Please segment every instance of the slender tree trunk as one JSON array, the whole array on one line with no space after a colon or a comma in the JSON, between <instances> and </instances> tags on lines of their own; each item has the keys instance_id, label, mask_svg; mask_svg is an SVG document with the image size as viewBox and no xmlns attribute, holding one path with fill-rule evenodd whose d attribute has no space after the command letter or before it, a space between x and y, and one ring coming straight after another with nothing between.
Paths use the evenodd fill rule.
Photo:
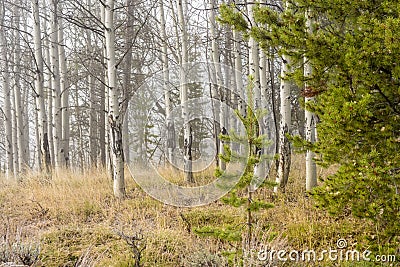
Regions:
<instances>
[{"instance_id":1,"label":"slender tree trunk","mask_svg":"<svg viewBox=\"0 0 400 267\"><path fill-rule=\"evenodd\" d=\"M243 66L242 62L241 41L241 36L240 32L236 31L233 32L235 42L234 43L234 57L235 73L236 93L239 97L238 102L238 109L241 115L245 117L246 109L245 96L245 92L243 83L242 70Z\"/></svg>"},{"instance_id":2,"label":"slender tree trunk","mask_svg":"<svg viewBox=\"0 0 400 267\"><path fill-rule=\"evenodd\" d=\"M101 166L106 167L107 152L106 147L106 137L107 139L106 132L106 124L107 124L105 119L106 111L106 101L105 103L106 95L106 88L104 84L104 75L100 75L102 83L101 82L100 88L99 115L99 135L100 157Z\"/></svg>"},{"instance_id":3,"label":"slender tree trunk","mask_svg":"<svg viewBox=\"0 0 400 267\"><path fill-rule=\"evenodd\" d=\"M38 112L35 112L35 132L36 148L34 152L35 167L37 171L41 171L43 168L42 164L42 160L40 148L40 144L39 142L40 140L39 127L37 127L39 124L39 116Z\"/></svg>"},{"instance_id":4,"label":"slender tree trunk","mask_svg":"<svg viewBox=\"0 0 400 267\"><path fill-rule=\"evenodd\" d=\"M193 183L194 181L192 170L192 146L193 138L192 131L189 120L188 93L188 85L186 79L188 59L188 34L186 28L186 23L184 13L184 6L187 6L186 0L178 0L178 17L181 30L181 45L180 76L180 88L182 111L182 115L184 123L184 166L185 180L190 183Z\"/></svg>"},{"instance_id":5,"label":"slender tree trunk","mask_svg":"<svg viewBox=\"0 0 400 267\"><path fill-rule=\"evenodd\" d=\"M260 78L260 94L261 92L260 107L264 113L269 111L268 104L267 100L268 100L267 94L268 88L267 78L268 74L267 67L267 59L265 53L261 51L260 60L259 72ZM267 166L265 161L261 161L260 163L255 166L255 176L261 180L265 178L266 174L266 170ZM270 130L266 127L270 125L268 123L266 120L266 114L259 120L260 126L260 135L268 135ZM265 153L265 148L261 147L259 151L260 157Z\"/></svg>"},{"instance_id":6,"label":"slender tree trunk","mask_svg":"<svg viewBox=\"0 0 400 267\"><path fill-rule=\"evenodd\" d=\"M17 118L18 116L16 112L16 103L15 101L16 97L16 93L15 89L17 85L16 83L16 79L15 78L16 74L14 72L13 82L10 83L11 88L10 89L11 114L12 132L12 137L13 165L13 173L15 178L17 178L20 172L18 144L18 131ZM15 65L16 61L15 54L15 38L14 36L14 41L11 41L12 45L14 49L13 53L10 53L10 62ZM5 70L8 71L12 71L10 70Z\"/></svg>"},{"instance_id":7,"label":"slender tree trunk","mask_svg":"<svg viewBox=\"0 0 400 267\"><path fill-rule=\"evenodd\" d=\"M305 102L306 106L305 111L305 132L306 140L310 142L315 142L316 136L315 118L313 113L307 109L307 104L315 100L312 94L308 96L307 93L313 93L311 89L310 91L307 81L305 84L305 95L306 93ZM315 154L311 150L307 150L306 155L306 190L309 191L317 185L317 178L316 165L314 159ZM311 77L312 73L312 67L307 58L305 56L304 61L304 75L306 78ZM312 18L308 10L306 13L306 24L307 30L310 34L313 31Z\"/></svg>"},{"instance_id":8,"label":"slender tree trunk","mask_svg":"<svg viewBox=\"0 0 400 267\"><path fill-rule=\"evenodd\" d=\"M42 164L41 165L46 171L50 171L51 166L49 144L48 139L47 122L47 118L45 108L44 94L43 83L43 60L42 51L41 32L39 10L39 0L32 0L33 13L34 33L33 37L34 41L34 51L36 68L35 83L35 89L36 107L38 114L38 120L39 136L38 145L40 148L41 160Z\"/></svg>"},{"instance_id":9,"label":"slender tree trunk","mask_svg":"<svg viewBox=\"0 0 400 267\"><path fill-rule=\"evenodd\" d=\"M250 37L248 42L249 48L249 81L252 82L252 93L254 101L253 111L256 112L261 109L261 91L260 70L260 66L259 49L258 44L254 38ZM264 163L260 162L254 166L254 174L257 179L262 179L265 174L264 167ZM255 26L255 23L253 11L254 4L252 3L247 4L248 10L248 16L251 24ZM254 152L257 157L261 158L263 151L262 147L256 147ZM249 191L254 191L259 183L253 184L249 187ZM259 124L259 130L258 135L262 134L263 127Z\"/></svg>"},{"instance_id":10,"label":"slender tree trunk","mask_svg":"<svg viewBox=\"0 0 400 267\"><path fill-rule=\"evenodd\" d=\"M223 82L222 71L220 61L220 52L219 47L217 43L217 24L215 12L216 6L215 0L211 0L209 6L210 14L210 25L212 57L212 65L211 76L213 80L212 83L212 98L219 101L213 101L216 105L213 109L215 113L214 115L215 119L214 124L214 131L216 142L217 152L216 150L217 156L216 161L218 167L222 170L226 170L226 162L219 159L218 154L220 153L224 153L223 145L223 141L218 137L221 132L225 129L224 120L224 112L222 103L223 101L223 93L222 88Z\"/></svg>"},{"instance_id":11,"label":"slender tree trunk","mask_svg":"<svg viewBox=\"0 0 400 267\"><path fill-rule=\"evenodd\" d=\"M123 115L120 111L119 102L120 89L117 86L117 65L115 51L115 38L114 13L114 0L107 0L105 7L105 33L107 58L108 84L108 88L110 99L110 104L108 116L109 124L110 151L112 162L114 187L114 196L121 199L125 197L124 166L124 160L122 136L122 131Z\"/></svg>"},{"instance_id":12,"label":"slender tree trunk","mask_svg":"<svg viewBox=\"0 0 400 267\"><path fill-rule=\"evenodd\" d=\"M254 110L256 110L260 109L261 105L261 92L260 85L259 54L259 49L258 44L254 38L250 36L249 41L249 74L250 78L253 83L254 106ZM248 5L248 14L250 21L254 26L255 24L254 16L253 14L253 10L254 4L252 3Z\"/></svg>"},{"instance_id":13,"label":"slender tree trunk","mask_svg":"<svg viewBox=\"0 0 400 267\"><path fill-rule=\"evenodd\" d=\"M70 131L70 124L69 120L70 116L69 109L69 89L67 73L67 60L65 55L65 51L64 44L65 46L64 34L64 30L62 18L59 17L58 20L59 24L59 28L58 32L59 36L59 52L60 74L60 80L61 102L61 140L62 138L61 145L62 148L61 153L62 160L61 161L64 165L64 167L68 168L70 164L69 153Z\"/></svg>"},{"instance_id":14,"label":"slender tree trunk","mask_svg":"<svg viewBox=\"0 0 400 267\"><path fill-rule=\"evenodd\" d=\"M98 137L97 139L99 125L97 119L97 102L95 78L92 73L89 73L87 79L89 91L90 99L89 107L90 105L89 118L90 116L89 125L89 134L90 138L89 143L89 150L90 164L93 166L97 166L98 146ZM90 29L86 29L87 43L87 51L90 56L89 63L89 70L93 70L94 62L93 58L94 56L94 50L92 42L92 33ZM87 6L91 8L91 0L87 0Z\"/></svg>"},{"instance_id":15,"label":"slender tree trunk","mask_svg":"<svg viewBox=\"0 0 400 267\"><path fill-rule=\"evenodd\" d=\"M14 36L15 40L14 45L14 80L15 84L14 89L14 105L16 116L17 139L17 143L18 159L19 165L18 167L19 171L23 171L27 165L25 151L24 147L25 145L25 136L23 120L24 113L22 107L22 101L21 97L22 95L20 77L21 71L20 67L19 67L21 63L19 61L21 57L20 34L20 18L19 7L15 5L14 10Z\"/></svg>"},{"instance_id":16,"label":"slender tree trunk","mask_svg":"<svg viewBox=\"0 0 400 267\"><path fill-rule=\"evenodd\" d=\"M61 144L62 135L61 106L60 74L59 53L59 47L58 32L59 28L58 21L58 0L52 0L52 4L53 10L51 13L51 41L50 58L52 81L53 116L52 118L54 151L54 163L56 171L60 169L64 165L62 161L63 159L63 150Z\"/></svg>"},{"instance_id":17,"label":"slender tree trunk","mask_svg":"<svg viewBox=\"0 0 400 267\"><path fill-rule=\"evenodd\" d=\"M13 172L15 177L17 177L20 171L19 166L18 142L18 137L17 120L17 116L15 106L15 92L13 88L14 86L15 88L15 83L13 87L11 84L10 92L11 102L11 111L12 131L12 143L13 149L12 147L13 155Z\"/></svg>"},{"instance_id":18,"label":"slender tree trunk","mask_svg":"<svg viewBox=\"0 0 400 267\"><path fill-rule=\"evenodd\" d=\"M278 168L276 181L283 190L287 183L289 175L291 160L291 152L290 143L287 137L287 134L290 133L291 119L291 98L290 91L291 83L287 79L286 75L289 71L289 57L284 54L282 58L281 75L280 102L280 122L279 145L279 164ZM277 192L278 188L277 185L274 189L275 192Z\"/></svg>"},{"instance_id":19,"label":"slender tree trunk","mask_svg":"<svg viewBox=\"0 0 400 267\"><path fill-rule=\"evenodd\" d=\"M160 24L162 44L162 57L164 92L166 125L167 134L166 147L166 154L168 161L172 164L174 164L174 156L173 152L176 146L175 141L174 121L172 117L171 118L172 106L171 97L169 83L169 70L168 53L167 46L166 23L164 11L163 1L159 1L160 15Z\"/></svg>"},{"instance_id":20,"label":"slender tree trunk","mask_svg":"<svg viewBox=\"0 0 400 267\"><path fill-rule=\"evenodd\" d=\"M25 138L24 139L24 145L23 143L24 150L23 154L25 158L24 157L24 162L30 167L31 160L30 157L30 150L31 152L30 145L30 124L29 111L31 107L31 103L30 98L32 94L31 91L30 82L23 80L22 83L23 100L24 102L22 106L23 122L23 130ZM24 29L23 29L25 33L23 35L25 40L28 40L29 37L27 21L30 19L25 16L20 16L23 21ZM26 65L31 65L31 58L24 57L21 64ZM33 125L37 125L36 123ZM37 112L34 113L37 114Z\"/></svg>"},{"instance_id":21,"label":"slender tree trunk","mask_svg":"<svg viewBox=\"0 0 400 267\"><path fill-rule=\"evenodd\" d=\"M54 165L55 161L54 145L53 136L53 102L54 104L53 95L53 90L52 92L53 84L53 79L51 63L51 40L49 40L49 36L51 36L51 29L49 30L47 24L47 19L43 20L43 28L46 35L43 41L44 57L44 65L48 71L43 70L43 75L44 79L43 82L45 98L45 105L47 105L48 117L47 125L48 137L49 149L51 164ZM45 17L48 18L47 10L45 7L43 11ZM43 4L47 6L47 1L43 0ZM48 30L50 34L47 35Z\"/></svg>"},{"instance_id":22,"label":"slender tree trunk","mask_svg":"<svg viewBox=\"0 0 400 267\"><path fill-rule=\"evenodd\" d=\"M275 84L275 70L274 59L272 58L268 58L268 66L267 66L269 74L269 80L271 91L271 110L273 117L274 124L275 140L275 153L279 153L279 122L278 101ZM279 159L275 159L275 169L278 170L279 166Z\"/></svg>"},{"instance_id":23,"label":"slender tree trunk","mask_svg":"<svg viewBox=\"0 0 400 267\"><path fill-rule=\"evenodd\" d=\"M0 5L0 41L1 55L2 67L3 79L2 84L4 104L3 113L4 118L5 138L6 160L6 175L8 176L12 174L14 170L13 161L13 151L12 128L11 101L11 90L9 72L9 65L7 53L7 43L5 35L5 31L4 20L5 14L4 5Z\"/></svg>"},{"instance_id":24,"label":"slender tree trunk","mask_svg":"<svg viewBox=\"0 0 400 267\"><path fill-rule=\"evenodd\" d=\"M132 44L135 33L133 27L130 26L134 24L133 14L134 15L134 0L126 0L127 12L126 14L127 18L127 25L125 31L125 43L127 51L125 52L123 76L123 100L126 107L133 93L133 88L131 80L132 60ZM123 137L124 135L123 141L124 159L127 164L131 163L130 162L129 147L129 140L128 135L129 133L128 116L125 116L123 123Z\"/></svg>"},{"instance_id":25,"label":"slender tree trunk","mask_svg":"<svg viewBox=\"0 0 400 267\"><path fill-rule=\"evenodd\" d=\"M110 91L108 88L108 86L104 86L104 122L104 130L105 136L104 140L105 140L104 144L105 152L105 165L106 169L108 172L110 177L113 179L114 175L111 153L110 140L110 125L108 121L106 121L106 114L108 115L110 112ZM108 61L107 48L108 47L104 46L103 52L106 68L105 75L100 75L104 77L103 81L105 85L109 83L108 72ZM104 24L105 24L106 16L106 7L102 5L101 6L101 19Z\"/></svg>"}]
</instances>

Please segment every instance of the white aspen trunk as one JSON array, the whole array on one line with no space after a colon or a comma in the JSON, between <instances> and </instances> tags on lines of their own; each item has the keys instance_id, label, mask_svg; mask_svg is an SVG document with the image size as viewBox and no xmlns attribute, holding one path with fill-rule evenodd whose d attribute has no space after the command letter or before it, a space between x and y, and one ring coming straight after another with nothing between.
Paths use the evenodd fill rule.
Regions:
<instances>
[{"instance_id":1,"label":"white aspen trunk","mask_svg":"<svg viewBox=\"0 0 400 267\"><path fill-rule=\"evenodd\" d=\"M20 172L19 165L18 143L18 138L17 117L15 103L15 86L16 88L15 78L16 74L14 74L13 80L14 81L10 83L10 91L11 113L12 135L12 145L13 171L14 177L17 178ZM14 56L15 54L15 50L14 48L14 53L10 53L10 62L15 65L16 60ZM11 41L11 43L14 47L15 43ZM11 70L5 70L10 72L13 68L11 66Z\"/></svg>"},{"instance_id":2,"label":"white aspen trunk","mask_svg":"<svg viewBox=\"0 0 400 267\"><path fill-rule=\"evenodd\" d=\"M7 54L7 43L5 35L4 18L5 14L4 5L0 5L0 23L1 21L0 30L0 43L1 53L2 69L3 79L2 84L4 104L3 114L4 118L5 138L6 160L6 176L8 177L12 174L14 170L13 161L13 151L12 128L11 101L11 92L9 72L9 64Z\"/></svg>"},{"instance_id":3,"label":"white aspen trunk","mask_svg":"<svg viewBox=\"0 0 400 267\"><path fill-rule=\"evenodd\" d=\"M242 61L241 44L241 40L242 40L240 32L236 31L233 32L235 42L234 43L234 56L235 74L236 92L239 97L238 102L238 109L241 115L245 116L246 111L245 96L245 92L243 84L242 69L243 68Z\"/></svg>"},{"instance_id":4,"label":"white aspen trunk","mask_svg":"<svg viewBox=\"0 0 400 267\"><path fill-rule=\"evenodd\" d=\"M51 64L51 40L49 40L49 36L51 36L51 32L47 37L48 28L47 23L47 18L43 22L43 28L46 35L43 41L44 56L44 60L45 66L47 70L43 69L43 75L44 79L43 81L45 100L45 105L47 105L48 117L47 126L49 147L51 164L54 165L55 161L54 149L53 134L53 90L52 92L53 84L53 80ZM43 11L45 17L48 18L47 10L45 7ZM43 0L43 4L47 6L47 1Z\"/></svg>"},{"instance_id":5,"label":"white aspen trunk","mask_svg":"<svg viewBox=\"0 0 400 267\"><path fill-rule=\"evenodd\" d=\"M30 92L31 88L29 82L23 79L22 83L23 101L24 101L22 106L23 122L24 142L23 147L24 151L23 153L24 157L24 161L27 165L29 168L31 165L30 150L31 152L30 143L30 123L29 112L31 105L30 98L32 94ZM23 35L25 40L29 40L28 25L27 20L31 19L25 16L21 16L22 21L23 19L24 31L25 32ZM22 60L22 64L27 66L32 63L31 59L27 57ZM36 161L34 159L33 163ZM37 125L36 123L33 125ZM37 112L34 113L37 114Z\"/></svg>"},{"instance_id":6,"label":"white aspen trunk","mask_svg":"<svg viewBox=\"0 0 400 267\"><path fill-rule=\"evenodd\" d=\"M100 75L102 83L101 84L100 89L99 114L99 136L100 156L100 160L102 167L106 167L106 157L107 152L106 147L106 126L107 124L105 119L106 111L105 113L106 107L105 103L106 95L105 97L106 91L107 91L105 86L104 85L104 75Z\"/></svg>"},{"instance_id":7,"label":"white aspen trunk","mask_svg":"<svg viewBox=\"0 0 400 267\"><path fill-rule=\"evenodd\" d=\"M220 54L219 47L217 43L217 24L215 12L216 7L215 0L211 0L209 6L210 14L210 26L212 57L212 65L211 76L213 80L212 83L212 98L220 101L213 101L216 105L214 108L215 115L214 113L215 120L214 125L215 123L214 129L216 141L217 152L217 156L216 160L218 165L221 170L226 170L226 163L218 157L218 153L224 153L223 142L218 136L225 130L226 130L224 122L225 118L224 113L222 102L223 102L223 97L222 86L223 82L222 71L220 61Z\"/></svg>"},{"instance_id":8,"label":"white aspen trunk","mask_svg":"<svg viewBox=\"0 0 400 267\"><path fill-rule=\"evenodd\" d=\"M260 51L260 64L259 68L260 72L260 81L261 103L261 107L264 112L269 112L268 97L268 76L269 78L268 60L266 54L262 51ZM265 127L267 126L267 122L265 120L265 116L264 116L262 121L263 125L261 130L262 134L266 133L266 131Z\"/></svg>"},{"instance_id":9,"label":"white aspen trunk","mask_svg":"<svg viewBox=\"0 0 400 267\"><path fill-rule=\"evenodd\" d=\"M97 160L98 150L97 152L98 144L98 140L97 136L98 132L97 111L97 102L96 91L95 78L92 73L88 73L87 81L89 90L90 100L89 107L90 105L89 118L90 116L89 125L89 137L90 135L89 144L89 150L90 164L93 166L97 166ZM87 43L87 51L90 56L88 69L92 72L94 64L93 63L94 51L92 43L92 34L90 29L86 29ZM87 6L91 8L91 0L87 0Z\"/></svg>"},{"instance_id":10,"label":"white aspen trunk","mask_svg":"<svg viewBox=\"0 0 400 267\"><path fill-rule=\"evenodd\" d=\"M17 138L17 142L18 160L19 165L18 167L19 171L23 171L27 165L24 145L25 145L25 134L23 120L23 115L22 102L21 95L22 97L20 77L21 70L17 61L19 61L21 57L20 34L20 18L19 7L15 6L14 9L14 36L15 40L14 45L14 80L15 84L14 89L14 105L16 117Z\"/></svg>"},{"instance_id":11,"label":"white aspen trunk","mask_svg":"<svg viewBox=\"0 0 400 267\"><path fill-rule=\"evenodd\" d=\"M44 94L43 83L43 58L42 53L41 32L39 10L39 0L32 0L34 31L33 39L34 41L34 52L36 68L35 83L35 89L36 107L38 114L39 141L38 144L40 148L41 160L41 166L44 170L49 171L51 166L49 146L48 138L47 123L47 118L45 108Z\"/></svg>"},{"instance_id":12,"label":"white aspen trunk","mask_svg":"<svg viewBox=\"0 0 400 267\"><path fill-rule=\"evenodd\" d=\"M260 109L261 105L261 98L260 81L259 58L259 49L258 44L254 38L250 36L249 41L249 76L250 76L253 83L254 110L257 111L256 110ZM250 21L253 26L255 26L255 22L253 12L254 3L249 3L248 6L248 16Z\"/></svg>"},{"instance_id":13,"label":"white aspen trunk","mask_svg":"<svg viewBox=\"0 0 400 267\"><path fill-rule=\"evenodd\" d=\"M51 13L51 39L50 58L52 81L53 116L52 118L53 134L54 160L54 167L57 172L63 165L62 158L63 160L63 150L61 145L62 133L61 108L61 101L60 78L59 49L58 30L59 30L58 19L58 0L53 0L51 1L53 9Z\"/></svg>"},{"instance_id":14,"label":"white aspen trunk","mask_svg":"<svg viewBox=\"0 0 400 267\"><path fill-rule=\"evenodd\" d=\"M226 26L226 33L225 38L226 42L225 49L226 50L225 55L225 59L224 63L225 67L225 78L226 76L225 86L227 94L227 98L226 100L227 104L224 111L226 119L227 130L236 129L235 124L236 120L236 116L229 111L229 107L237 108L237 99L234 93L236 86L235 81L235 77L233 67L234 56L233 49L233 31L230 27ZM234 145L231 147L233 150Z\"/></svg>"},{"instance_id":15,"label":"white aspen trunk","mask_svg":"<svg viewBox=\"0 0 400 267\"><path fill-rule=\"evenodd\" d=\"M124 165L124 158L122 142L122 132L123 114L120 114L119 103L119 99L120 91L117 86L117 65L115 51L115 37L114 14L114 0L107 0L105 7L105 33L107 58L108 88L110 99L110 105L108 114L110 142L110 155L112 160L114 197L121 199L125 197Z\"/></svg>"},{"instance_id":16,"label":"white aspen trunk","mask_svg":"<svg viewBox=\"0 0 400 267\"><path fill-rule=\"evenodd\" d=\"M186 73L188 61L188 34L186 28L186 23L184 13L184 6L187 6L186 0L178 0L178 18L181 30L181 42L182 51L181 49L180 72L180 88L182 111L182 115L184 123L184 165L185 181L189 183L193 183L194 181L192 169L192 141L193 136L189 120L188 93L188 87L186 79Z\"/></svg>"},{"instance_id":17,"label":"white aspen trunk","mask_svg":"<svg viewBox=\"0 0 400 267\"><path fill-rule=\"evenodd\" d=\"M64 34L64 29L63 25L62 18L58 17L59 27L58 33L59 47L59 53L60 75L60 80L61 102L61 152L60 150L62 159L61 161L65 168L68 168L70 164L69 161L69 152L70 130L70 124L69 120L70 116L69 111L69 90L67 74L67 58L66 60L64 45L65 45Z\"/></svg>"},{"instance_id":18,"label":"white aspen trunk","mask_svg":"<svg viewBox=\"0 0 400 267\"><path fill-rule=\"evenodd\" d=\"M108 89L108 87L104 86L104 114L105 142L105 147L104 145L105 151L105 166L111 178L114 178L112 163L110 143L110 126L109 122L107 122L105 117L107 113L108 115L110 111L110 92ZM107 49L105 46L103 50L104 59L104 63L106 66L105 74L100 76L104 76L104 84L108 84L109 83L108 74L108 62ZM101 5L101 19L104 24L105 24L106 16L106 9L104 5Z\"/></svg>"},{"instance_id":19,"label":"white aspen trunk","mask_svg":"<svg viewBox=\"0 0 400 267\"><path fill-rule=\"evenodd\" d=\"M306 155L306 191L310 191L314 187L317 185L317 177L316 164L314 160L315 153L313 151L307 150ZM314 114L307 109L307 106L305 109L305 134L306 140L312 143L316 141L316 131ZM312 73L312 67L307 58L305 56L304 61L304 74L305 78L311 77ZM306 13L306 27L308 32L311 33L313 32L312 18L308 10ZM307 96L307 92L312 93L308 87L308 83L305 81L305 93L306 91L305 104L306 104L315 100L313 96Z\"/></svg>"},{"instance_id":20,"label":"white aspen trunk","mask_svg":"<svg viewBox=\"0 0 400 267\"><path fill-rule=\"evenodd\" d=\"M43 168L42 164L42 160L40 148L40 140L39 127L37 127L39 124L39 117L38 112L35 112L35 126L36 124L35 131L36 148L34 151L35 168L37 171L41 171Z\"/></svg>"},{"instance_id":21,"label":"white aspen trunk","mask_svg":"<svg viewBox=\"0 0 400 267\"><path fill-rule=\"evenodd\" d=\"M98 74L100 77L101 84L100 88L100 92L99 111L100 111L99 118L99 134L100 156L100 161L103 167L109 170L109 162L108 157L109 153L108 146L108 124L106 120L106 115L108 112L108 91L105 85L107 77L107 71L101 73L104 69L100 69ZM100 7L100 14L101 20L104 24L105 18L105 9L102 4ZM103 60L106 66L106 52L103 48Z\"/></svg>"},{"instance_id":22,"label":"white aspen trunk","mask_svg":"<svg viewBox=\"0 0 400 267\"><path fill-rule=\"evenodd\" d=\"M280 98L280 119L279 142L279 164L278 168L276 182L279 184L274 188L274 192L278 192L278 186L280 186L284 191L288 178L290 169L291 159L291 153L290 144L288 139L286 135L290 133L291 117L291 102L290 89L291 85L289 81L286 79L286 75L289 71L289 60L288 56L284 55L282 57L281 75Z\"/></svg>"},{"instance_id":23,"label":"white aspen trunk","mask_svg":"<svg viewBox=\"0 0 400 267\"><path fill-rule=\"evenodd\" d=\"M250 37L248 42L249 48L249 74L250 78L249 81L252 82L252 93L254 101L253 109L255 114L261 107L261 97L260 74L260 70L259 49L258 44L254 38ZM257 163L254 168L254 176L258 179L262 179L264 174L263 167L264 167L262 163ZM252 26L255 26L255 22L253 13L254 3L248 3L248 16ZM261 159L262 151L262 147L256 147L254 152L257 157ZM254 184L249 186L249 191L252 192L256 189L257 184ZM262 134L262 125L258 125L259 129L258 135Z\"/></svg>"},{"instance_id":24,"label":"white aspen trunk","mask_svg":"<svg viewBox=\"0 0 400 267\"><path fill-rule=\"evenodd\" d=\"M127 25L125 31L125 37L124 35L126 50L124 61L125 59L123 74L123 105L122 109L126 110L133 91L131 79L132 63L132 44L135 33L133 27L130 26L134 24L133 16L134 12L134 0L126 0L125 4L127 11L126 15L127 17ZM129 140L128 136L129 134L128 115L126 114L123 121L123 143L124 157L124 161L128 164L130 163L129 146Z\"/></svg>"},{"instance_id":25,"label":"white aspen trunk","mask_svg":"<svg viewBox=\"0 0 400 267\"><path fill-rule=\"evenodd\" d=\"M225 101L225 105L220 105L220 116L221 116L220 120L222 128L221 134L228 135L230 127L232 126L230 120L228 107L231 106L231 99L232 95L230 90L232 86L232 76L230 72L231 66L231 61L230 63L231 55L232 45L231 41L233 37L232 37L230 28L226 27L225 42L224 64L223 68L224 72L223 89L222 87L220 91L221 99L221 103ZM227 145L225 141L221 140L221 153L225 155L224 145ZM221 169L224 170L226 169L226 162L221 161ZM219 48L219 55L221 52Z\"/></svg>"},{"instance_id":26,"label":"white aspen trunk","mask_svg":"<svg viewBox=\"0 0 400 267\"><path fill-rule=\"evenodd\" d=\"M270 111L268 110L267 93L268 88L267 75L267 59L265 53L261 51L259 71L260 75L260 88L261 98L260 100L261 104L260 108L265 112ZM262 161L254 167L255 176L260 179L264 179L266 175L266 161ZM268 124L265 122L266 117L264 116L259 120L260 124L260 135L268 134L269 129L266 128ZM260 157L265 153L265 149L260 147L259 151Z\"/></svg>"},{"instance_id":27,"label":"white aspen trunk","mask_svg":"<svg viewBox=\"0 0 400 267\"><path fill-rule=\"evenodd\" d=\"M13 161L13 174L16 179L20 171L19 170L19 165L18 144L18 140L17 117L15 106L15 93L14 89L15 87L15 83L13 87L11 84L10 92L11 102L11 110L12 130L12 143L13 149L12 147L13 155L12 153Z\"/></svg>"},{"instance_id":28,"label":"white aspen trunk","mask_svg":"<svg viewBox=\"0 0 400 267\"><path fill-rule=\"evenodd\" d=\"M235 92L238 112L243 116L246 116L245 87L244 89L242 71L243 67L242 60L242 53L241 44L242 40L241 33L237 31L233 31L234 47L234 55L235 87ZM237 121L236 129L242 129L240 120ZM247 134L242 131L236 134L242 135ZM239 148L240 150L240 145ZM241 151L236 151L239 152Z\"/></svg>"},{"instance_id":29,"label":"white aspen trunk","mask_svg":"<svg viewBox=\"0 0 400 267\"><path fill-rule=\"evenodd\" d=\"M172 165L175 161L173 152L176 146L175 141L174 121L171 115L172 109L171 96L169 88L169 76L170 76L169 72L168 51L167 46L166 23L164 11L163 1L159 1L160 15L160 24L162 44L162 61L163 73L164 93L166 125L167 134L166 143L166 154L167 158Z\"/></svg>"}]
</instances>

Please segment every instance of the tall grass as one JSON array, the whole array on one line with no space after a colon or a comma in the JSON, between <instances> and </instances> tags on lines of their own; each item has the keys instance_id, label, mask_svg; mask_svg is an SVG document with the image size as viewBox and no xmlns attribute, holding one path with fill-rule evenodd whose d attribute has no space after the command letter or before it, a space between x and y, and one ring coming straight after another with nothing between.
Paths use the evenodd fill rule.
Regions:
<instances>
[{"instance_id":1,"label":"tall grass","mask_svg":"<svg viewBox=\"0 0 400 267\"><path fill-rule=\"evenodd\" d=\"M18 238L19 242L26 244L37 244L41 251L34 266L134 266L134 252L131 245L126 242L120 233L129 236L143 236L140 246L144 246L141 257L141 266L221 266L225 264L222 252L230 249L230 244L211 238L200 238L194 232L195 228L207 225L238 224L243 223L243 211L223 205L219 201L207 206L192 208L177 208L160 203L149 196L138 187L127 171L127 198L122 201L115 199L112 194L112 184L105 169L89 169L85 173L68 170L61 171L49 177L34 172L26 174L17 182L13 179L0 179L0 236L7 234L9 240ZM254 238L255 248L261 243L277 244L294 249L333 247L339 237L346 238L349 243L362 248L362 236L370 233L371 225L366 222L349 217L343 218L332 218L315 208L312 199L305 197L304 184L304 170L301 158L295 157L292 172L286 193L275 195L267 189L257 191L257 196L273 202L275 207L259 216ZM170 168L160 169L161 173L173 182L184 184L181 176ZM213 181L213 170L210 168L197 176L199 185ZM333 170L321 170L320 175L325 176Z\"/></svg>"}]
</instances>

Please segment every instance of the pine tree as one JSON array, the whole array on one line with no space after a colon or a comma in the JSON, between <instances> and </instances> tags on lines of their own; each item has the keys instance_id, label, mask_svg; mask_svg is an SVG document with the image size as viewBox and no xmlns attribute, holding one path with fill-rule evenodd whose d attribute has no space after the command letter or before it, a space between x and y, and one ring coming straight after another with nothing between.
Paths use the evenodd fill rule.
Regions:
<instances>
[{"instance_id":1,"label":"pine tree","mask_svg":"<svg viewBox=\"0 0 400 267\"><path fill-rule=\"evenodd\" d=\"M305 108L314 113L319 122L317 126L318 136L316 143L307 142L298 137L293 137L294 144L305 150L310 149L317 154L319 164L323 166L336 164L340 167L337 172L324 180L322 185L314 190L312 194L316 200L318 205L333 214L350 212L354 216L371 220L375 225L379 242L373 240L371 249L379 249L379 245L385 244L394 246L399 241L400 225L400 196L399 192L400 174L400 84L400 45L397 41L400 36L400 10L396 1L295 0L290 2L296 12L279 12L267 6L257 7L254 14L258 27L248 28L243 19L232 8L227 14L224 21L254 36L262 48L270 46L275 47L280 55L290 54L292 62L292 77L301 87L306 82L308 87L303 90L303 96L315 98L315 102L308 102ZM306 29L306 11L312 11L315 19L315 30L311 32ZM304 77L304 57L313 69L311 76Z\"/></svg>"},{"instance_id":2,"label":"pine tree","mask_svg":"<svg viewBox=\"0 0 400 267\"><path fill-rule=\"evenodd\" d=\"M249 104L246 108L246 114L244 117L239 110L236 110L236 114L243 124L246 131L246 136L239 136L233 130L228 134L222 134L218 137L225 142L223 153L219 154L220 160L228 164L242 163L245 167L237 183L221 201L225 204L240 209L245 213L242 214L246 217L245 228L241 225L228 225L220 228L207 226L196 230L196 233L202 236L212 236L222 240L232 242L237 244L235 251L225 253L228 257L229 262L234 266L241 266L245 260L244 256L246 251L250 250L250 242L253 236L252 228L257 219L257 212L273 207L273 204L267 202L261 199L256 199L253 194L258 187L272 187L277 184L256 176L256 167L272 155L261 155L260 151L264 148L270 145L270 141L266 140L266 136L260 134L260 130L259 121L265 114L259 110L254 113L253 106L252 90L249 88L248 93ZM220 168L216 168L215 175L223 181L225 179L230 180L235 179L235 174L230 174ZM238 154L231 150L232 143L243 144L247 149L245 155ZM225 186L222 182L220 186Z\"/></svg>"}]
</instances>

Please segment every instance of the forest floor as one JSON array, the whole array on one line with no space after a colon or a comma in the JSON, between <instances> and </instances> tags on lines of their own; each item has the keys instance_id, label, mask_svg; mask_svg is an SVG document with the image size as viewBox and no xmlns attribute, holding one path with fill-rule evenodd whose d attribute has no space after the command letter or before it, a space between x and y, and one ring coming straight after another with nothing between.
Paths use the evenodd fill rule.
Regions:
<instances>
[{"instance_id":1,"label":"forest floor","mask_svg":"<svg viewBox=\"0 0 400 267\"><path fill-rule=\"evenodd\" d=\"M66 171L55 175L50 179L38 174L25 175L20 183L0 178L0 267L2 262L35 262L34 266L134 266L134 256L141 255L141 266L226 266L226 253L242 246L241 242L225 242L212 237L200 237L194 232L197 228L207 226L231 226L244 227L246 220L245 211L241 208L235 208L225 205L221 201L205 206L193 208L179 208L166 205L155 200L138 187L127 171L127 199L120 201L113 198L112 185L104 170L94 169L83 172ZM253 231L252 247L254 252L247 262L253 261L253 266L375 266L371 262L347 262L333 261L326 258L320 262L295 261L279 262L260 261L256 259L262 243L270 248L301 251L311 249L318 251L336 247L338 238L346 239L347 247L362 251L366 249L363 241L366 235L374 236L374 227L371 223L353 218L351 216L331 217L315 207L312 198L306 197L304 190L304 167L300 157L296 155L286 192L274 196L270 189L259 189L255 196L274 203L275 207L258 213ZM319 171L319 177L325 177L333 171L323 169ZM384 266L397 266L393 264Z\"/></svg>"}]
</instances>

